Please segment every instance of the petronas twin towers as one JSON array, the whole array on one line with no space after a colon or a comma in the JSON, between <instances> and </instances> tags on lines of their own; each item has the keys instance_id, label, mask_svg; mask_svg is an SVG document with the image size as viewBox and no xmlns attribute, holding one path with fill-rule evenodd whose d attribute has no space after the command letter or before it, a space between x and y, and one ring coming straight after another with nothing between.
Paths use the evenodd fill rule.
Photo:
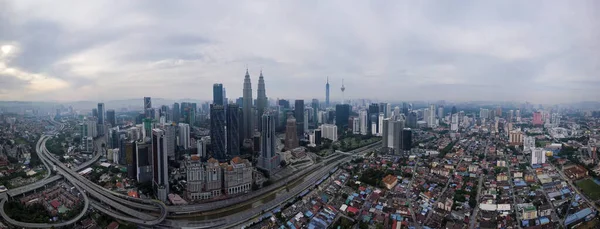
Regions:
<instances>
[{"instance_id":1,"label":"petronas twin towers","mask_svg":"<svg viewBox=\"0 0 600 229\"><path fill-rule=\"evenodd\" d=\"M243 133L244 139L251 139L255 131L253 105L252 92L251 81L248 69L246 71L243 87L243 109L242 107L243 114ZM264 78L261 70L259 78L258 85L256 107L257 115L260 117L264 113L267 106L267 101L265 85ZM258 131L263 130L261 126L262 122L258 121L256 127Z\"/></svg>"}]
</instances>

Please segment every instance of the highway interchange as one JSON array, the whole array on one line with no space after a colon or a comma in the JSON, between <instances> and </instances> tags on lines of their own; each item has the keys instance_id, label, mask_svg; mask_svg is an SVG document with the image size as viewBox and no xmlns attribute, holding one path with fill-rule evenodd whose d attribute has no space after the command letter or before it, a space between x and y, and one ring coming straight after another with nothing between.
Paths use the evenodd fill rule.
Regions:
<instances>
[{"instance_id":1,"label":"highway interchange","mask_svg":"<svg viewBox=\"0 0 600 229\"><path fill-rule=\"evenodd\" d=\"M58 223L41 223L43 224L20 222L9 218L4 209L4 203L8 200L5 196L0 203L0 215L10 224L21 227L36 228L62 227L80 221L90 206L99 211L116 219L144 226L177 227L193 227L197 228L228 227L239 225L257 216L262 212L270 210L294 197L311 186L319 179L324 176L332 169L340 164L351 160L348 154L360 152L364 154L379 144L375 143L344 154L338 153L309 168L277 182L258 191L245 195L209 203L178 206L168 206L157 200L135 198L108 190L92 182L79 174L78 171L86 168L97 161L102 154L97 153L94 157L76 168L69 168L52 155L45 147L45 142L58 131L64 129L64 124L51 121L59 130L42 136L36 145L36 151L48 171L46 176L36 183L7 191L8 196L14 197L37 189L64 178L77 188L84 197L84 208L81 214L70 220ZM246 202L255 198L271 194L283 186L298 179L303 179L302 183L292 188L286 193L264 204L259 208L253 208L218 219L199 221L177 220L166 220L168 214L188 214L215 210ZM54 167L58 175L51 176L51 170Z\"/></svg>"}]
</instances>

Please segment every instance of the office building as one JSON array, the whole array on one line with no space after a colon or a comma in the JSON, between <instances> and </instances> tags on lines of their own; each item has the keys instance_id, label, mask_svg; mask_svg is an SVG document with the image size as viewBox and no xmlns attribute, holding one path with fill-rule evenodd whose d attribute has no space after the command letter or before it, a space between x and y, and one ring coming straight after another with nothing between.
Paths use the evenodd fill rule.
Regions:
<instances>
[{"instance_id":1,"label":"office building","mask_svg":"<svg viewBox=\"0 0 600 229\"><path fill-rule=\"evenodd\" d=\"M254 114L252 109L253 105L252 93L251 82L250 76L247 68L244 80L243 89L243 122L243 126L242 130L244 139L251 139L254 135Z\"/></svg>"},{"instance_id":2,"label":"office building","mask_svg":"<svg viewBox=\"0 0 600 229\"><path fill-rule=\"evenodd\" d=\"M112 127L118 126L117 125L117 123L115 111L114 109L110 109L106 111L106 115L107 121L111 126Z\"/></svg>"},{"instance_id":3,"label":"office building","mask_svg":"<svg viewBox=\"0 0 600 229\"><path fill-rule=\"evenodd\" d=\"M459 130L459 118L458 114L451 114L451 131L455 131L455 132Z\"/></svg>"},{"instance_id":4,"label":"office building","mask_svg":"<svg viewBox=\"0 0 600 229\"><path fill-rule=\"evenodd\" d=\"M144 110L147 109L152 108L151 97L144 97L144 108L143 106Z\"/></svg>"},{"instance_id":5,"label":"office building","mask_svg":"<svg viewBox=\"0 0 600 229\"><path fill-rule=\"evenodd\" d=\"M314 132L314 139L315 137L314 142L316 146L317 146L321 145L322 141L322 130L320 129L315 129Z\"/></svg>"},{"instance_id":6,"label":"office building","mask_svg":"<svg viewBox=\"0 0 600 229\"><path fill-rule=\"evenodd\" d=\"M257 104L256 102L257 115L258 117L262 117L268 105L268 100L267 102L265 83L263 75L262 70L260 72L258 84L257 95ZM257 122L258 126L258 131L262 131L262 122Z\"/></svg>"},{"instance_id":7,"label":"office building","mask_svg":"<svg viewBox=\"0 0 600 229\"><path fill-rule=\"evenodd\" d=\"M106 115L104 103L98 103L98 116L97 123L98 135L102 136L105 134L104 129L105 119L105 115Z\"/></svg>"},{"instance_id":8,"label":"office building","mask_svg":"<svg viewBox=\"0 0 600 229\"><path fill-rule=\"evenodd\" d=\"M175 150L177 143L177 136L178 138L177 131L178 127L172 124L167 124L169 125L165 125L161 126L162 131L163 130L166 143L166 147L165 149L168 157L175 158Z\"/></svg>"},{"instance_id":9,"label":"office building","mask_svg":"<svg viewBox=\"0 0 600 229\"><path fill-rule=\"evenodd\" d=\"M350 113L350 109L351 109L349 104L340 104L336 105L336 115L335 119L336 121L335 123L339 130L344 131L349 128L348 127L348 122Z\"/></svg>"},{"instance_id":10,"label":"office building","mask_svg":"<svg viewBox=\"0 0 600 229\"><path fill-rule=\"evenodd\" d=\"M231 195L247 193L252 190L251 189L253 181L253 170L251 162L246 159L242 159L239 157L235 157L231 160L229 165L224 165L223 172L224 182L223 187L227 195Z\"/></svg>"},{"instance_id":11,"label":"office building","mask_svg":"<svg viewBox=\"0 0 600 229\"><path fill-rule=\"evenodd\" d=\"M178 124L179 130L179 143L178 145L182 147L182 148L186 150L190 148L191 147L190 140L190 128L189 124L184 123L180 123Z\"/></svg>"},{"instance_id":12,"label":"office building","mask_svg":"<svg viewBox=\"0 0 600 229\"><path fill-rule=\"evenodd\" d=\"M159 116L160 118L164 118L166 124L167 121L171 121L172 118L170 114L170 110L168 106L166 105L162 105L159 111Z\"/></svg>"},{"instance_id":13,"label":"office building","mask_svg":"<svg viewBox=\"0 0 600 229\"><path fill-rule=\"evenodd\" d=\"M437 112L437 117L440 119L444 119L445 114L444 113L444 106L439 106Z\"/></svg>"},{"instance_id":14,"label":"office building","mask_svg":"<svg viewBox=\"0 0 600 229\"><path fill-rule=\"evenodd\" d=\"M212 156L219 160L223 160L227 159L226 150L226 134L225 130L226 124L226 120L224 108L222 105L214 104L210 104L210 132L212 151L213 149Z\"/></svg>"},{"instance_id":15,"label":"office building","mask_svg":"<svg viewBox=\"0 0 600 229\"><path fill-rule=\"evenodd\" d=\"M165 132L161 129L156 128L152 130L152 153L153 187L155 188L158 199L164 202L168 201L167 200L167 196L169 193L168 169L167 142L168 140L165 134Z\"/></svg>"},{"instance_id":16,"label":"office building","mask_svg":"<svg viewBox=\"0 0 600 229\"><path fill-rule=\"evenodd\" d=\"M137 166L136 168L137 162L137 155L136 142L130 140L125 143L125 152L126 162L128 177L131 179L136 179L137 177Z\"/></svg>"},{"instance_id":17,"label":"office building","mask_svg":"<svg viewBox=\"0 0 600 229\"><path fill-rule=\"evenodd\" d=\"M411 150L412 146L412 130L409 128L404 128L403 133L402 131L402 136L403 140L402 141L402 149L405 150Z\"/></svg>"},{"instance_id":18,"label":"office building","mask_svg":"<svg viewBox=\"0 0 600 229\"><path fill-rule=\"evenodd\" d=\"M311 113L309 109L305 109L304 113L303 124L304 124L303 129L305 134L309 132L309 114Z\"/></svg>"},{"instance_id":19,"label":"office building","mask_svg":"<svg viewBox=\"0 0 600 229\"><path fill-rule=\"evenodd\" d=\"M312 122L312 124L315 129L318 125L318 116L319 104L319 100L315 99L313 99L312 102L312 109L313 115Z\"/></svg>"},{"instance_id":20,"label":"office building","mask_svg":"<svg viewBox=\"0 0 600 229\"><path fill-rule=\"evenodd\" d=\"M324 124L320 126L320 128L322 132L322 137L330 140L333 142L334 142L338 140L337 127L336 125L328 124Z\"/></svg>"},{"instance_id":21,"label":"office building","mask_svg":"<svg viewBox=\"0 0 600 229\"><path fill-rule=\"evenodd\" d=\"M137 179L138 183L148 182L152 181L153 177L153 165L151 164L152 160L152 147L151 143L147 143L142 141L143 142L136 142L136 169Z\"/></svg>"},{"instance_id":22,"label":"office building","mask_svg":"<svg viewBox=\"0 0 600 229\"><path fill-rule=\"evenodd\" d=\"M171 114L172 120L173 122L178 123L180 122L180 116L181 118L180 111L181 113L179 103L174 103L173 105L172 112L172 116Z\"/></svg>"},{"instance_id":23,"label":"office building","mask_svg":"<svg viewBox=\"0 0 600 229\"><path fill-rule=\"evenodd\" d=\"M379 113L380 113L378 104L370 104L369 106L368 113L368 117L367 115L368 121L368 125L369 131L367 132L371 132L374 135L379 132L378 126L378 121L377 121ZM372 129L373 126L375 126L375 129ZM375 125L372 124L375 123Z\"/></svg>"},{"instance_id":24,"label":"office building","mask_svg":"<svg viewBox=\"0 0 600 229\"><path fill-rule=\"evenodd\" d=\"M282 99L278 100L278 105L283 108L288 109L290 108L290 104L288 100L287 100Z\"/></svg>"},{"instance_id":25,"label":"office building","mask_svg":"<svg viewBox=\"0 0 600 229\"><path fill-rule=\"evenodd\" d=\"M232 157L240 155L240 148L241 144L240 139L240 127L239 106L236 104L230 104L227 106L226 119L226 126L227 124L226 135L227 135L226 142L228 155Z\"/></svg>"},{"instance_id":26,"label":"office building","mask_svg":"<svg viewBox=\"0 0 600 229\"><path fill-rule=\"evenodd\" d=\"M297 128L296 124L296 120L292 114L292 112L288 112L288 115L286 125L285 146L286 149L289 150L299 147L299 143L296 128Z\"/></svg>"},{"instance_id":27,"label":"office building","mask_svg":"<svg viewBox=\"0 0 600 229\"><path fill-rule=\"evenodd\" d=\"M279 154L276 153L277 150L276 145L277 138L275 134L275 123L274 116L270 114L264 113L261 120L264 131L261 132L260 145L260 155L258 159L258 167L263 170L270 174L272 174L278 169L280 162Z\"/></svg>"},{"instance_id":28,"label":"office building","mask_svg":"<svg viewBox=\"0 0 600 229\"><path fill-rule=\"evenodd\" d=\"M407 121L407 126L411 128L417 128L417 113L413 111L412 110L409 114L408 112Z\"/></svg>"},{"instance_id":29,"label":"office building","mask_svg":"<svg viewBox=\"0 0 600 229\"><path fill-rule=\"evenodd\" d=\"M224 98L224 90L223 85L219 83L215 83L214 85L213 83L213 104L221 105L224 106L225 99Z\"/></svg>"},{"instance_id":30,"label":"office building","mask_svg":"<svg viewBox=\"0 0 600 229\"><path fill-rule=\"evenodd\" d=\"M297 126L297 134L299 139L302 139L304 135L305 130L304 129L304 100L295 100L295 108L294 106L295 111L294 115L296 120Z\"/></svg>"},{"instance_id":31,"label":"office building","mask_svg":"<svg viewBox=\"0 0 600 229\"><path fill-rule=\"evenodd\" d=\"M92 117L97 118L98 116L98 112L97 108L93 108L92 111Z\"/></svg>"}]
</instances>

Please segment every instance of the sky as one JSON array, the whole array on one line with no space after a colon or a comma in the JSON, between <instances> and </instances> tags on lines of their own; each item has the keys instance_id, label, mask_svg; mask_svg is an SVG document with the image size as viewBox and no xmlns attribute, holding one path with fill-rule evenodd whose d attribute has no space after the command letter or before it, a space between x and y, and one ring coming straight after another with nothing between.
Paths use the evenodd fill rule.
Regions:
<instances>
[{"instance_id":1,"label":"sky","mask_svg":"<svg viewBox=\"0 0 600 229\"><path fill-rule=\"evenodd\" d=\"M247 66L251 75L254 98L261 68L265 77L267 96L271 98L302 99L324 99L326 77L331 82L331 100L342 99L340 89L343 79L346 99L365 98L383 101L430 100L465 101L475 100L556 103L582 101L599 101L600 94L600 1L591 0L573 1L546 0L542 1L365 1L343 0L321 1L71 1L18 1L0 0L0 100L67 101L92 100L99 101L140 98L147 96L174 99L212 99L212 84L223 83L230 99L242 96L243 80Z\"/></svg>"}]
</instances>

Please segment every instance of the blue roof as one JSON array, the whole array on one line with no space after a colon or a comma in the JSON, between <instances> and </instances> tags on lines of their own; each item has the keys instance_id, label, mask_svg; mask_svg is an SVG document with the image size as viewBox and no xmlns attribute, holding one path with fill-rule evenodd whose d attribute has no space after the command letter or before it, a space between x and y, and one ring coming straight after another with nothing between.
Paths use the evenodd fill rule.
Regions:
<instances>
[{"instance_id":1,"label":"blue roof","mask_svg":"<svg viewBox=\"0 0 600 229\"><path fill-rule=\"evenodd\" d=\"M582 210L581 210L578 212L567 216L565 223L567 225L572 224L572 223L577 221L586 217L587 215L592 214L592 210L590 208L586 208Z\"/></svg>"},{"instance_id":2,"label":"blue roof","mask_svg":"<svg viewBox=\"0 0 600 229\"><path fill-rule=\"evenodd\" d=\"M541 225L549 223L551 221L546 217L541 217L539 220Z\"/></svg>"}]
</instances>

